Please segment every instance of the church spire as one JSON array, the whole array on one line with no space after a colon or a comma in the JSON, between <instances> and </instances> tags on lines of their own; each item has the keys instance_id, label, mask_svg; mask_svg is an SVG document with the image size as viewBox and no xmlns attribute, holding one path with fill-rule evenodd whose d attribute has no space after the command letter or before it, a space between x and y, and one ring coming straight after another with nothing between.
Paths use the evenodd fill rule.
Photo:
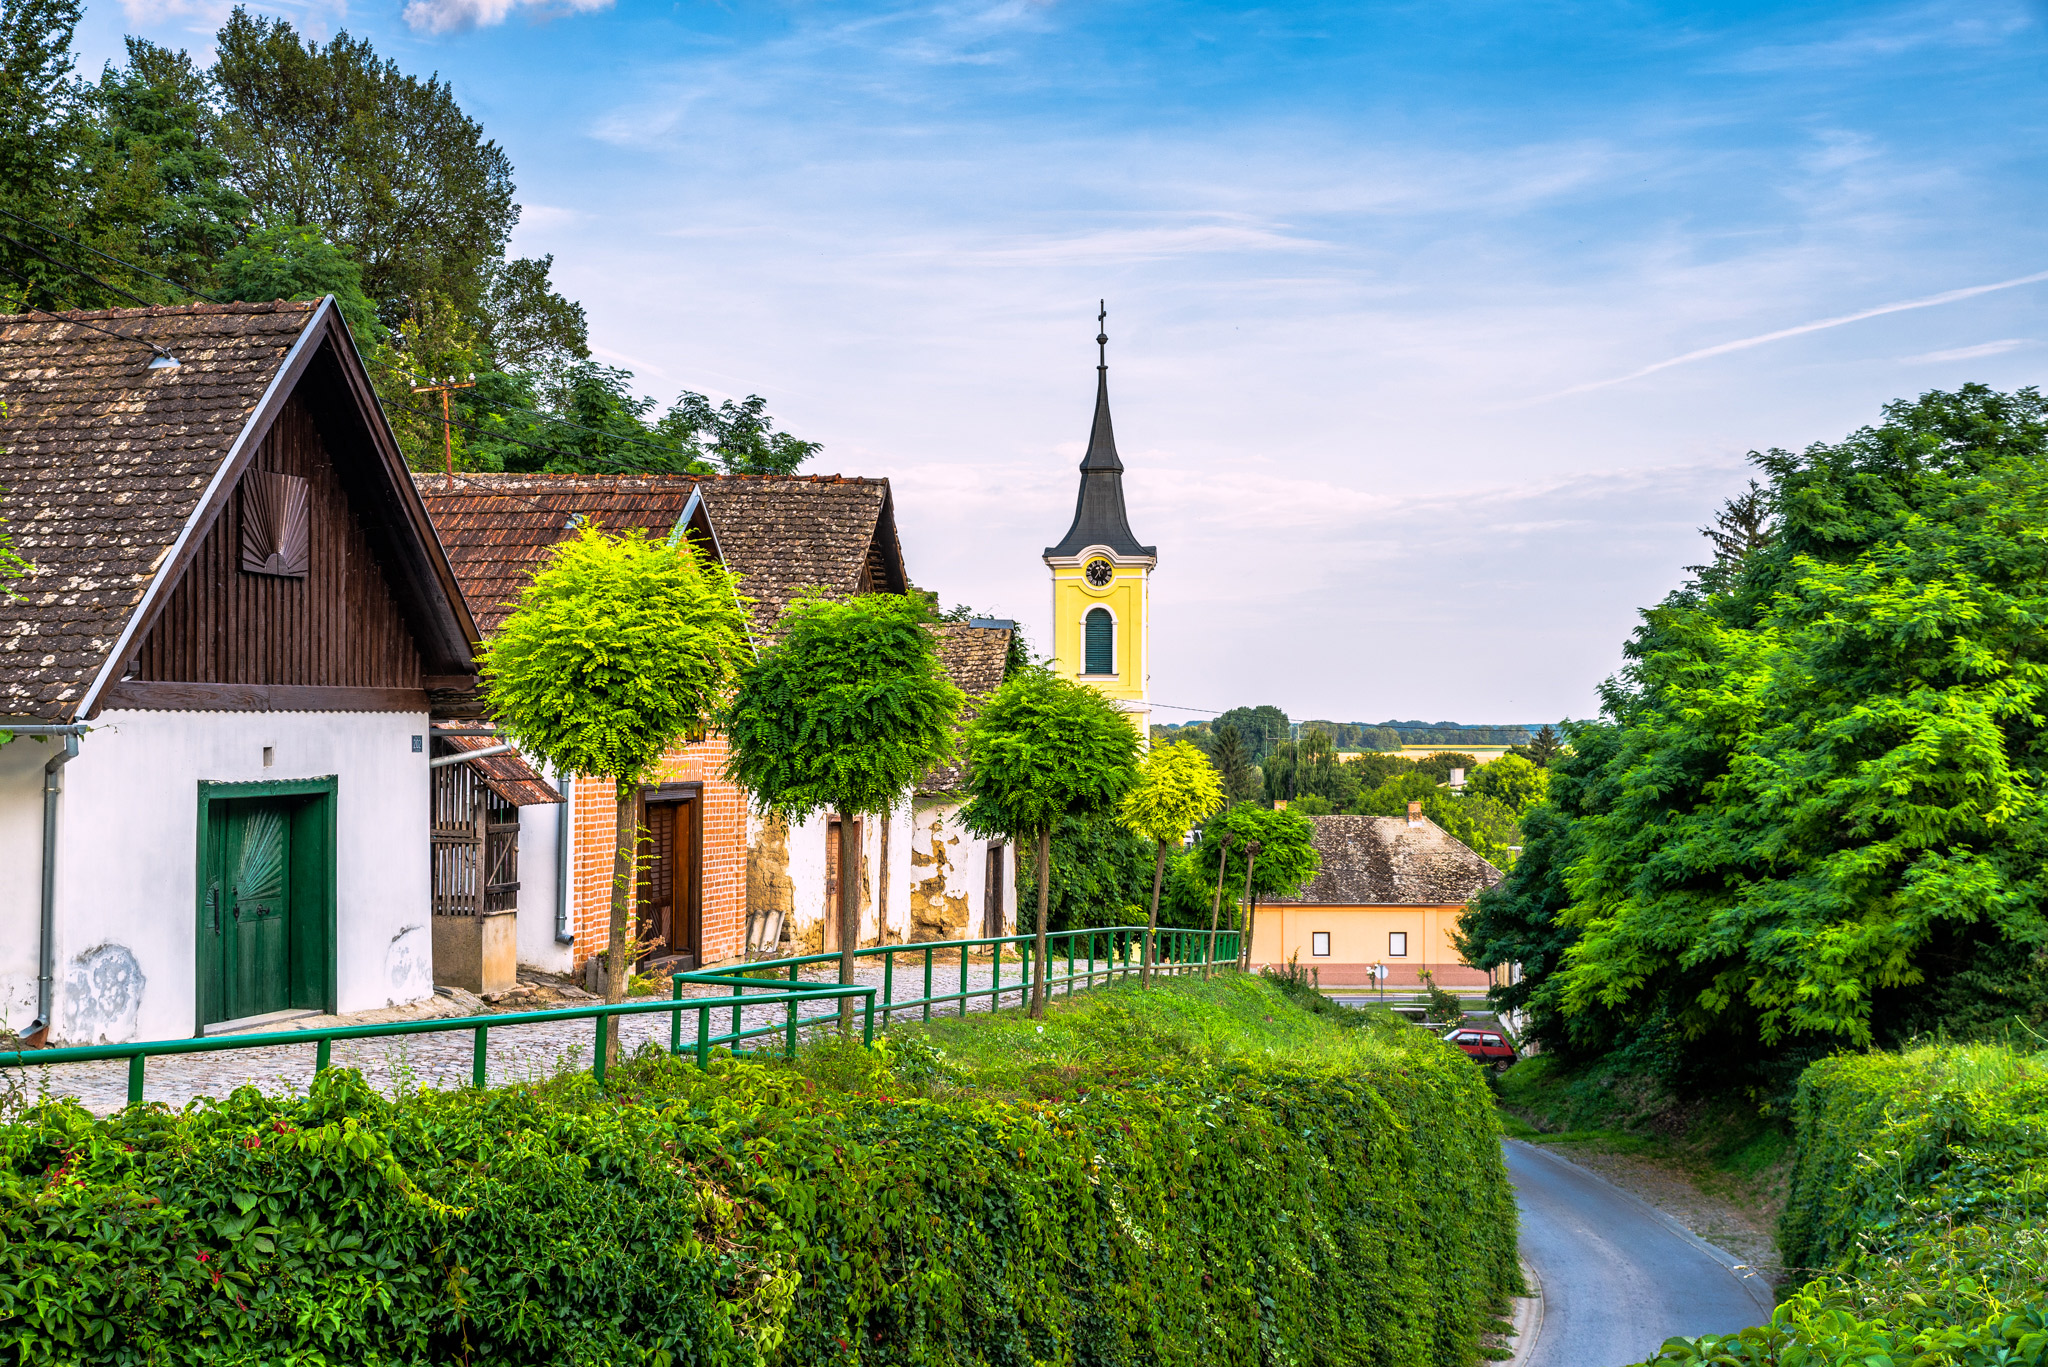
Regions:
<instances>
[{"instance_id":1,"label":"church spire","mask_svg":"<svg viewBox=\"0 0 2048 1367\"><path fill-rule=\"evenodd\" d=\"M1098 387L1093 421L1087 450L1080 465L1081 478L1074 520L1061 543L1045 550L1045 557L1072 556L1091 546L1101 546L1118 555L1156 557L1156 547L1139 545L1129 526L1121 486L1123 466L1117 454L1107 390L1106 337L1106 302L1098 306Z\"/></svg>"}]
</instances>

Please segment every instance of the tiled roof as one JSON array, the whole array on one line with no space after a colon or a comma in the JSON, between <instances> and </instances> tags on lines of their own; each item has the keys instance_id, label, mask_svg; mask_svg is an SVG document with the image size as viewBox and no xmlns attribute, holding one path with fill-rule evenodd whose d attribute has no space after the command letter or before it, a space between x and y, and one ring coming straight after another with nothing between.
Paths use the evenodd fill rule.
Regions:
<instances>
[{"instance_id":1,"label":"tiled roof","mask_svg":"<svg viewBox=\"0 0 2048 1367\"><path fill-rule=\"evenodd\" d=\"M639 528L666 536L682 515L699 481L694 476L594 477L536 474L461 474L451 483L444 475L416 474L414 479L480 629L488 636L500 626L551 546L568 536L578 516L614 532Z\"/></svg>"},{"instance_id":2,"label":"tiled roof","mask_svg":"<svg viewBox=\"0 0 2048 1367\"><path fill-rule=\"evenodd\" d=\"M514 806L543 805L563 802L561 794L549 783L516 751L507 751L466 761L489 787ZM480 751L502 743L488 737L439 734L436 738L458 751Z\"/></svg>"},{"instance_id":3,"label":"tiled roof","mask_svg":"<svg viewBox=\"0 0 2048 1367\"><path fill-rule=\"evenodd\" d=\"M544 474L461 474L450 489L445 475L414 476L480 625L487 634L497 628L548 548L568 534L571 518L579 514L612 530L643 528L666 534L683 514L692 491L701 489L724 563L741 577L740 592L756 601L752 610L757 628L767 631L801 589L817 587L837 596L861 591L864 569L876 589L905 589L887 480L822 477L675 476L600 477Z\"/></svg>"},{"instance_id":4,"label":"tiled roof","mask_svg":"<svg viewBox=\"0 0 2048 1367\"><path fill-rule=\"evenodd\" d=\"M933 628L939 639L940 657L953 683L969 696L961 717L963 724L974 715L976 701L994 690L1003 680L1012 631L1009 627L991 628L960 624L946 624ZM965 788L966 776L963 760L927 774L918 784L920 794L956 793Z\"/></svg>"},{"instance_id":5,"label":"tiled roof","mask_svg":"<svg viewBox=\"0 0 2048 1367\"><path fill-rule=\"evenodd\" d=\"M0 602L0 715L64 719L80 701L291 347L314 314L312 304L283 302L0 316L0 519L35 570L12 585L21 600ZM151 349L143 338L175 354L180 366L150 371Z\"/></svg>"},{"instance_id":6,"label":"tiled roof","mask_svg":"<svg viewBox=\"0 0 2048 1367\"><path fill-rule=\"evenodd\" d=\"M741 576L740 592L756 600L754 613L758 627L767 631L802 589L817 588L833 595L849 595L862 590L901 592L906 590L887 480L833 476L769 478L727 476L705 479L703 487L725 564Z\"/></svg>"},{"instance_id":7,"label":"tiled roof","mask_svg":"<svg viewBox=\"0 0 2048 1367\"><path fill-rule=\"evenodd\" d=\"M1335 905L1460 905L1501 880L1502 872L1425 817L1413 827L1402 817L1325 815L1313 817L1322 868L1296 901L1302 904Z\"/></svg>"}]
</instances>

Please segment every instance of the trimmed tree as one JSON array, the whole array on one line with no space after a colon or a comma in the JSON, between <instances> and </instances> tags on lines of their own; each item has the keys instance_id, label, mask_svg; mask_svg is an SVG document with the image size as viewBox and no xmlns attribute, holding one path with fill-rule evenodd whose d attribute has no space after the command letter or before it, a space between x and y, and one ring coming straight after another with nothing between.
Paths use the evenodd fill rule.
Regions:
<instances>
[{"instance_id":1,"label":"trimmed tree","mask_svg":"<svg viewBox=\"0 0 2048 1367\"><path fill-rule=\"evenodd\" d=\"M965 729L970 800L961 810L960 821L971 831L1031 843L1036 852L1037 912L1030 1014L1035 1019L1043 1016L1048 958L1047 947L1051 834L1061 818L1111 815L1137 780L1138 734L1128 718L1098 689L1059 678L1040 665L1017 671L992 693Z\"/></svg>"},{"instance_id":2,"label":"trimmed tree","mask_svg":"<svg viewBox=\"0 0 2048 1367\"><path fill-rule=\"evenodd\" d=\"M777 640L743 671L718 724L731 744L725 775L748 791L757 810L793 824L827 810L839 818L839 982L851 984L859 935L858 864L854 820L864 812L887 816L921 775L951 760L964 695L949 679L940 661L926 604L909 595L873 594L842 601L802 597L779 619ZM840 1002L841 1029L853 1026L852 998Z\"/></svg>"},{"instance_id":3,"label":"trimmed tree","mask_svg":"<svg viewBox=\"0 0 2048 1367\"><path fill-rule=\"evenodd\" d=\"M555 547L481 657L488 701L499 726L518 746L570 774L600 776L612 782L617 805L614 872L607 946L607 1002L623 1000L630 973L627 953L640 785L654 775L664 755L678 743L702 734L750 647L734 579L722 566L702 560L686 546L651 539L638 529L615 537L590 525ZM617 1058L618 1031L611 1031L608 1052Z\"/></svg>"},{"instance_id":4,"label":"trimmed tree","mask_svg":"<svg viewBox=\"0 0 2048 1367\"><path fill-rule=\"evenodd\" d=\"M1261 896L1292 895L1320 870L1320 856L1315 846L1315 821L1295 811L1269 809L1241 802L1205 824L1203 841L1197 852L1206 868L1209 857L1221 860L1220 846L1226 837L1247 858L1239 964L1248 970L1251 962L1256 899ZM1209 854L1212 843L1218 852Z\"/></svg>"},{"instance_id":5,"label":"trimmed tree","mask_svg":"<svg viewBox=\"0 0 2048 1367\"><path fill-rule=\"evenodd\" d=\"M1141 987L1150 987L1160 900L1169 846L1181 840L1189 830L1223 805L1223 791L1215 768L1199 748L1187 741L1152 748L1140 762L1138 782L1123 798L1118 815L1124 827L1156 843L1156 859L1140 979Z\"/></svg>"}]
</instances>

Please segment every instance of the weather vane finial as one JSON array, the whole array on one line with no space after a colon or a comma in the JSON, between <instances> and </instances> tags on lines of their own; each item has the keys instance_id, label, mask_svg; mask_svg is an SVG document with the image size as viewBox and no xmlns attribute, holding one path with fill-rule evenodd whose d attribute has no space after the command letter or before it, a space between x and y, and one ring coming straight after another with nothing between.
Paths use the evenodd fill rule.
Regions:
<instances>
[{"instance_id":1,"label":"weather vane finial","mask_svg":"<svg viewBox=\"0 0 2048 1367\"><path fill-rule=\"evenodd\" d=\"M1099 366L1106 367L1106 345L1107 339L1105 327L1106 323L1106 301L1099 301L1098 325L1099 330L1097 339L1099 351Z\"/></svg>"}]
</instances>

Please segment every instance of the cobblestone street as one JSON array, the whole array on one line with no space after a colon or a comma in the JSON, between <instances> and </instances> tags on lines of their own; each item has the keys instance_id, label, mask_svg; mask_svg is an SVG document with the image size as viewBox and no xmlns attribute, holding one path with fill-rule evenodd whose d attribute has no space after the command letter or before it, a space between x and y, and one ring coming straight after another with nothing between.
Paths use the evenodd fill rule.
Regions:
<instances>
[{"instance_id":1,"label":"cobblestone street","mask_svg":"<svg viewBox=\"0 0 2048 1367\"><path fill-rule=\"evenodd\" d=\"M272 1093L303 1093L314 1077L316 1044L309 1042L153 1058L146 1065L144 1100L181 1107L197 1097L223 1097L246 1083ZM415 1088L453 1088L468 1085L472 1079L474 1032L468 1026L428 1034L334 1041L332 1065L359 1069L370 1084L390 1096ZM537 1080L590 1067L595 1043L594 1021L583 1019L493 1027L488 1038L488 1077L492 1084ZM72 1096L96 1114L109 1114L126 1106L128 1067L125 1059L0 1070L0 1088L21 1085L28 1098ZM672 1017L666 1012L616 1018L625 1050L669 1046ZM896 1001L924 996L923 955L917 951L898 954L891 995ZM404 1011L384 1011L357 1017L315 1017L272 1028L272 1032L408 1018ZM932 993L941 997L960 991L961 961L937 953L932 966ZM745 1029L786 1026L787 1004L740 1008ZM1001 1006L1011 1010L1021 1006L1020 965L1013 959L1001 963ZM828 1000L801 1005L804 1038L836 1018L836 1002ZM987 990L994 966L985 959L970 961L966 976L969 990ZM879 989L884 986L884 968L875 959L862 959L856 980ZM836 983L834 965L821 963L804 970L807 983ZM727 1034L733 1027L731 1008L711 1012L710 1035ZM697 1012L682 1015L682 1047L690 1052L697 1037ZM500 1014L584 1004L566 1001L539 1007L508 1003L494 1009ZM1065 991L1063 959L1052 964L1054 992ZM750 1042L751 1048L777 1047L783 1038L779 1032ZM922 1006L894 1013L897 1022L922 1020ZM731 993L709 986L690 990L689 996L720 997ZM986 996L968 1001L967 1010L986 1013L992 1006ZM933 1015L958 1014L960 1002L934 1006ZM776 991L779 985L763 980L759 991ZM882 1004L877 996L877 1029L882 1027ZM1086 963L1076 964L1076 975L1085 975Z\"/></svg>"}]
</instances>

